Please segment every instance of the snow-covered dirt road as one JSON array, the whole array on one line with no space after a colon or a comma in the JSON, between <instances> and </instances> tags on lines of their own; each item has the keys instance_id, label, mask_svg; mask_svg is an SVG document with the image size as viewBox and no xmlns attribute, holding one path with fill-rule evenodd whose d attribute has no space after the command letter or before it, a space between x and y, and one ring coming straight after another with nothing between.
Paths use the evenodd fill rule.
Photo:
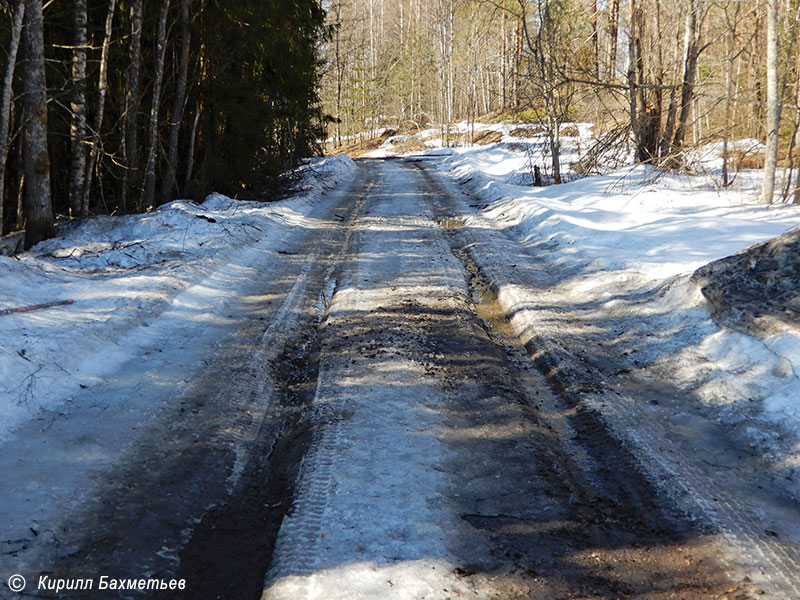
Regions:
<instances>
[{"instance_id":1,"label":"snow-covered dirt road","mask_svg":"<svg viewBox=\"0 0 800 600\"><path fill-rule=\"evenodd\" d=\"M263 599L428 598L601 598L606 597L709 598L735 588L714 559L713 537L687 523L638 473L635 458L617 443L594 415L568 414L570 409L553 396L510 339L490 330L477 316L465 267L449 243L452 220L441 216L442 192L409 164L379 161L362 167L380 173L364 207L325 322L317 391L311 414L313 437L301 467L293 510L282 523Z\"/></svg>"},{"instance_id":2,"label":"snow-covered dirt road","mask_svg":"<svg viewBox=\"0 0 800 600\"><path fill-rule=\"evenodd\" d=\"M76 393L68 404L17 427L2 443L2 571L26 576L32 596L57 596L34 586L42 572L51 578L178 578L187 589L162 593L161 597L291 600L467 598L483 599L720 598L800 598L796 502L780 493L746 444L721 426L692 413L667 389L651 390L639 382L613 381L581 356L576 337L559 340L555 306L547 306L536 285L553 277L546 264L489 224L463 220L476 212L470 200L437 174L434 161L360 161L353 182L323 198L268 256L247 252L219 284L236 290L221 316L164 332L163 346L124 364L101 384ZM156 597L151 591L98 592L96 587L69 597Z\"/></svg>"}]
</instances>

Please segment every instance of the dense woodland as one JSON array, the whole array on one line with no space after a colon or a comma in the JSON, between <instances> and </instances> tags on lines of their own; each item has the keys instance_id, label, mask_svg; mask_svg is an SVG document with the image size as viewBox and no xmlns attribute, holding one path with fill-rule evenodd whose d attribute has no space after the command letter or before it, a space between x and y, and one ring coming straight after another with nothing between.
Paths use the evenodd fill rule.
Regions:
<instances>
[{"instance_id":1,"label":"dense woodland","mask_svg":"<svg viewBox=\"0 0 800 600\"><path fill-rule=\"evenodd\" d=\"M335 33L327 46L322 93L327 111L340 121L331 132L336 144L359 132L385 127L419 127L479 118L513 118L540 123L549 134L554 181L560 181L559 136L561 123L577 120L593 122L600 146L634 142L636 159L668 168L694 169L689 149L716 141L727 159L720 184L728 185L740 167L764 167L764 199L771 199L776 165L794 169L776 180L785 199L797 195L800 87L799 0L330 0L327 18ZM748 137L767 142L767 151L749 154L729 141ZM598 166L591 162L607 148L598 147L587 152L586 172Z\"/></svg>"},{"instance_id":2,"label":"dense woodland","mask_svg":"<svg viewBox=\"0 0 800 600\"><path fill-rule=\"evenodd\" d=\"M3 231L26 228L26 247L52 234L55 214L77 218L96 213L122 213L146 210L176 198L201 198L211 190L256 199L274 187L277 176L317 150L323 121L318 99L319 53L325 32L325 13L317 0L16 0L0 4L0 103L0 221Z\"/></svg>"},{"instance_id":3,"label":"dense woodland","mask_svg":"<svg viewBox=\"0 0 800 600\"><path fill-rule=\"evenodd\" d=\"M596 122L597 147L588 149L582 171L592 173L611 147L633 144L635 159L667 169L694 170L690 149L717 142L726 161L720 183L727 186L741 167L764 167L764 200L771 200L776 187L784 199L798 199L800 136L800 30L800 0L202 0L6 0L0 4L0 219L3 232L27 228L26 246L52 234L54 215L77 218L90 214L140 212L177 197L200 198L212 190L247 198L266 198L281 174L315 151L328 134L338 146L355 135L388 127L441 126L445 143L449 142L449 124L466 119L515 119L539 123L549 138L552 180L561 181L560 136L562 124L577 120ZM754 153L730 142L751 137L767 144Z\"/></svg>"}]
</instances>

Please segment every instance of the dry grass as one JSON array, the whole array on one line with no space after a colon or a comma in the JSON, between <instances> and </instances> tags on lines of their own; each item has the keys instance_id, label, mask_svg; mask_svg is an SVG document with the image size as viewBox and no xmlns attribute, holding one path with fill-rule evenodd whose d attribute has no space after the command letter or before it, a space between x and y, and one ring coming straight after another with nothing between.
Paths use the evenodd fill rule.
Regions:
<instances>
[{"instance_id":1,"label":"dry grass","mask_svg":"<svg viewBox=\"0 0 800 600\"><path fill-rule=\"evenodd\" d=\"M388 130L381 135L374 138L362 138L344 141L341 146L337 146L332 142L326 144L324 150L325 155L346 154L353 158L361 157L365 154L379 148L384 142L388 138L396 135L396 131Z\"/></svg>"},{"instance_id":2,"label":"dry grass","mask_svg":"<svg viewBox=\"0 0 800 600\"><path fill-rule=\"evenodd\" d=\"M409 136L405 141L393 144L392 151L399 153L415 152L427 149L427 147L422 139Z\"/></svg>"},{"instance_id":3,"label":"dry grass","mask_svg":"<svg viewBox=\"0 0 800 600\"><path fill-rule=\"evenodd\" d=\"M753 169L763 169L765 160L765 152L760 150L758 151L729 151L728 154L729 165L736 170ZM787 149L781 148L779 151L777 165L780 168L788 168L790 165ZM795 166L797 166L797 158L795 157Z\"/></svg>"},{"instance_id":4,"label":"dry grass","mask_svg":"<svg viewBox=\"0 0 800 600\"><path fill-rule=\"evenodd\" d=\"M523 127L519 127L512 130L509 135L513 137L520 137L524 138L531 137L537 135L543 135L547 130L543 127L538 125L533 127L527 128Z\"/></svg>"},{"instance_id":5,"label":"dry grass","mask_svg":"<svg viewBox=\"0 0 800 600\"><path fill-rule=\"evenodd\" d=\"M499 142L502 138L502 133L490 130L481 130L476 132L472 141L477 144L482 145L486 145Z\"/></svg>"},{"instance_id":6,"label":"dry grass","mask_svg":"<svg viewBox=\"0 0 800 600\"><path fill-rule=\"evenodd\" d=\"M479 145L486 145L498 142L502 139L502 133L486 129L484 129L475 131L473 135L469 132L450 135L450 141L451 141L461 144L466 144L471 143Z\"/></svg>"}]
</instances>

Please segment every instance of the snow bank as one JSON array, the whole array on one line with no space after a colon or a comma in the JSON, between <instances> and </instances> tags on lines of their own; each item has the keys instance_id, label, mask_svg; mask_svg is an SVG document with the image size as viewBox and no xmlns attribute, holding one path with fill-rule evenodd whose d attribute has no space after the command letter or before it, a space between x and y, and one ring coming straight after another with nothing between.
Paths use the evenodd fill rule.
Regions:
<instances>
[{"instance_id":1,"label":"snow bank","mask_svg":"<svg viewBox=\"0 0 800 600\"><path fill-rule=\"evenodd\" d=\"M463 121L450 125L448 132L443 132L442 128L431 128L412 134L396 135L385 140L379 148L366 154L365 157L380 158L394 156L406 156L416 154L418 150L404 151L402 146L414 141L416 146L430 148L426 154L438 149L437 154L449 154L466 149L484 148L491 149L493 156L492 162L497 163L496 156L503 156L502 168L508 182L526 185L533 182L533 164L539 165L545 180L551 177L549 141L541 125L521 124L502 124L470 123ZM561 126L561 147L562 177L572 177L572 164L579 160L582 153L594 139L592 131L593 123L566 123ZM442 148L444 133L449 137L449 144L455 148ZM489 131L498 135L488 136Z\"/></svg>"},{"instance_id":2,"label":"snow bank","mask_svg":"<svg viewBox=\"0 0 800 600\"><path fill-rule=\"evenodd\" d=\"M223 273L232 260L250 251L271 252L285 232L307 222L306 214L322 192L349 179L356 166L346 155L312 160L302 168L302 193L278 203L251 203L211 194L202 205L176 200L151 213L118 217L100 216L59 227L59 236L15 257L0 256L0 310L66 299L76 300L72 305L0 316L0 334L4 341L0 349L0 440L22 421L43 409L54 409L77 389L90 387L142 349L148 338L147 328L163 316L158 328L171 327L179 311L191 312L192 319L213 319L211 307L224 306L231 282Z\"/></svg>"},{"instance_id":3,"label":"snow bank","mask_svg":"<svg viewBox=\"0 0 800 600\"><path fill-rule=\"evenodd\" d=\"M626 167L608 175L593 176L557 186L538 188L516 186L519 171L526 168L525 154L500 144L478 148L456 148L439 165L481 202L482 213L466 225L501 228L537 258L553 264L552 284L558 288L558 297L582 313L585 322L603 318L633 323L644 333L624 344L617 340L644 369L677 382L717 409L720 420L742 423L755 418L763 424L751 432L769 447L768 423L779 423L800 437L800 338L797 329L787 328L762 334L729 330L713 320L707 303L689 275L708 263L733 254L754 243L774 238L800 225L800 206L764 205L758 202L758 172L741 172L732 188L718 190L712 177L663 174L645 166ZM715 159L710 150L702 156L710 165ZM741 145L750 148L752 143L746 140Z\"/></svg>"}]
</instances>

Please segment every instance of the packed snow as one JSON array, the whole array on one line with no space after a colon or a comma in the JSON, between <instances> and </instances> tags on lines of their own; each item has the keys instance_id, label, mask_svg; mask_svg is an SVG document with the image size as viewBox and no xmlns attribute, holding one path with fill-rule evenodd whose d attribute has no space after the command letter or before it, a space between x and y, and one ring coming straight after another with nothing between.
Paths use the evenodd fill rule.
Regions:
<instances>
[{"instance_id":1,"label":"packed snow","mask_svg":"<svg viewBox=\"0 0 800 600\"><path fill-rule=\"evenodd\" d=\"M236 273L230 264L246 262L248 257L279 251L281 238L294 227L308 223L307 215L321 193L350 177L355 165L346 155L311 161L303 169L300 194L276 203L243 202L212 193L202 205L177 200L146 214L123 216L99 216L59 226L58 236L15 256L0 256L0 311L62 300L74 300L73 304L26 312L0 315L0 334L5 342L0 347L0 440L6 439L15 427L45 410L55 410L80 388L90 388L129 359L141 353L152 340L154 330L165 336L173 329L181 329L187 314L196 322L214 323L236 292Z\"/></svg>"}]
</instances>

